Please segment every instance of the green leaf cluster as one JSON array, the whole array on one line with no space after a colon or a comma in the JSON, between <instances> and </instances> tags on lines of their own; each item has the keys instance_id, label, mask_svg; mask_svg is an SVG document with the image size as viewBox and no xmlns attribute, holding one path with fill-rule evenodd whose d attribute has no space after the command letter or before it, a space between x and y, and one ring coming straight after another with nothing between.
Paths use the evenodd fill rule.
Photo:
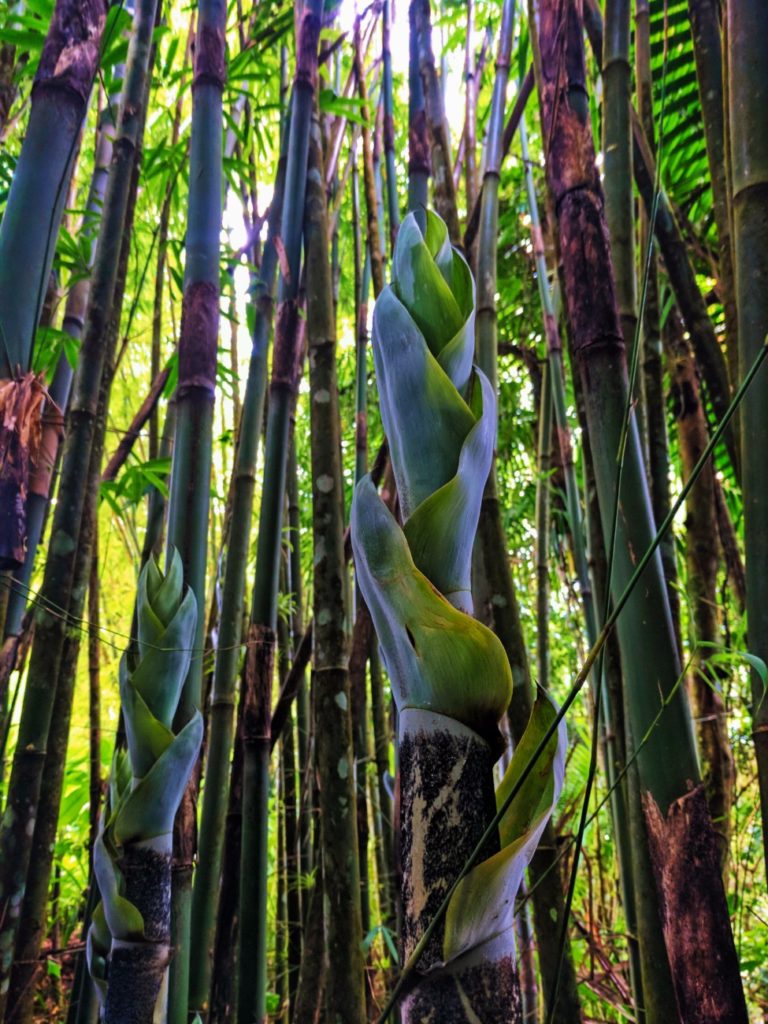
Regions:
<instances>
[{"instance_id":1,"label":"green leaf cluster","mask_svg":"<svg viewBox=\"0 0 768 1024\"><path fill-rule=\"evenodd\" d=\"M394 255L392 284L383 290L373 312L373 346L383 426L388 439L404 526L400 526L366 477L358 484L352 508L352 537L360 586L371 612L399 707L424 708L453 717L491 739L497 736L497 723L511 698L511 674L504 650L493 633L471 617L471 558L483 491L492 462L496 419L495 395L485 376L473 366L475 301L474 281L465 260L450 244L445 223L428 211L421 227L414 213L401 224Z\"/></svg>"}]
</instances>

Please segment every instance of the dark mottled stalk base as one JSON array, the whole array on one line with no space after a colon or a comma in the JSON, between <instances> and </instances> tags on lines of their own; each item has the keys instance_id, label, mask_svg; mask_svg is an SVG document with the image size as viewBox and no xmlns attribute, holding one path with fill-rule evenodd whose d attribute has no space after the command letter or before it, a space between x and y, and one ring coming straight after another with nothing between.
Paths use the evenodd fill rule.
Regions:
<instances>
[{"instance_id":1,"label":"dark mottled stalk base","mask_svg":"<svg viewBox=\"0 0 768 1024\"><path fill-rule=\"evenodd\" d=\"M405 709L400 717L400 812L404 961L410 955L496 811L492 775L494 758L484 739L452 718L425 711ZM510 954L490 962L467 958L466 967L459 961L449 970L440 970L444 931L441 923L420 958L417 970L421 975L401 1003L402 1024L478 1024L516 1024L522 1020L519 984L510 933ZM482 854L483 859L498 851L498 837L494 837Z\"/></svg>"},{"instance_id":2,"label":"dark mottled stalk base","mask_svg":"<svg viewBox=\"0 0 768 1024\"><path fill-rule=\"evenodd\" d=\"M442 971L434 977L426 977L420 981L417 988L403 999L401 1006L402 1024L517 1024L522 1021L522 1003L518 975L514 957L511 955L500 960L475 964L455 971Z\"/></svg>"},{"instance_id":3,"label":"dark mottled stalk base","mask_svg":"<svg viewBox=\"0 0 768 1024\"><path fill-rule=\"evenodd\" d=\"M170 924L171 860L170 853L162 853L141 844L131 844L125 847L119 866L125 881L125 896L141 912L144 922L145 941L129 942L113 941L109 964L107 995L102 1019L104 1024L152 1024L155 1009L165 973L170 961Z\"/></svg>"},{"instance_id":4,"label":"dark mottled stalk base","mask_svg":"<svg viewBox=\"0 0 768 1024\"><path fill-rule=\"evenodd\" d=\"M747 1024L747 1012L739 977L737 956L730 928L716 840L712 829L703 784L672 803L665 816L648 792L643 795L643 806L662 913L664 934L682 1023L687 1024Z\"/></svg>"}]
</instances>

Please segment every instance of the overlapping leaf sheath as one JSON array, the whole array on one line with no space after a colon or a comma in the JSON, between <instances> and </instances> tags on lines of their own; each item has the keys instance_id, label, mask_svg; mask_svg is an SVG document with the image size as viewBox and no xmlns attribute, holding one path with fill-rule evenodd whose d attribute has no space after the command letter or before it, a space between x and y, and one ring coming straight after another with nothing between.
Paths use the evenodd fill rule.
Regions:
<instances>
[{"instance_id":1,"label":"overlapping leaf sheath","mask_svg":"<svg viewBox=\"0 0 768 1024\"><path fill-rule=\"evenodd\" d=\"M419 979L403 1002L404 1021L415 1022L436 1013L441 1021L513 1022L521 1019L512 927L515 897L523 872L557 796L563 768L564 730L557 732L514 800L498 834L485 845L484 859L463 878L452 899L446 920L424 944L424 932L495 813L492 767L501 746L498 723L509 702L513 680L504 650L494 633L471 617L471 557L484 485L491 466L496 426L496 397L485 375L473 366L475 301L474 282L464 258L451 247L444 223L428 212L422 229L413 213L401 225L393 260L393 281L377 299L373 324L373 343L382 417L389 444L404 526L400 526L366 476L357 487L352 512L352 538L359 585L373 617L399 711L401 848L403 872L403 944L406 957L416 954ZM556 713L543 693L496 798L505 799Z\"/></svg>"},{"instance_id":2,"label":"overlapping leaf sheath","mask_svg":"<svg viewBox=\"0 0 768 1024\"><path fill-rule=\"evenodd\" d=\"M176 735L171 728L191 658L198 610L193 592L185 588L180 556L174 551L165 576L153 561L148 562L140 577L137 603L138 651L125 653L120 668L120 693L129 751L116 754L110 783L109 808L94 850L94 868L101 897L88 938L89 967L104 1000L105 1024L129 1021L150 1024L170 954L171 851L173 821L202 741L203 723L199 710Z\"/></svg>"}]
</instances>

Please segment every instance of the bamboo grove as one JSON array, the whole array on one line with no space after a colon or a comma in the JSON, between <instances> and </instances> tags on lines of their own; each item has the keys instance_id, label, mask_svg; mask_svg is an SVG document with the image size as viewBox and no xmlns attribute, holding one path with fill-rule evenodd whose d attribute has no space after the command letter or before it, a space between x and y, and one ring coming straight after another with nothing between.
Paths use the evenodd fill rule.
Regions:
<instances>
[{"instance_id":1,"label":"bamboo grove","mask_svg":"<svg viewBox=\"0 0 768 1024\"><path fill-rule=\"evenodd\" d=\"M10 0L0 8L0 1011L2 1024L228 1024L421 1024L742 1023L768 1020L768 475L764 453L768 432L768 38L760 0L326 0L196 0Z\"/></svg>"}]
</instances>

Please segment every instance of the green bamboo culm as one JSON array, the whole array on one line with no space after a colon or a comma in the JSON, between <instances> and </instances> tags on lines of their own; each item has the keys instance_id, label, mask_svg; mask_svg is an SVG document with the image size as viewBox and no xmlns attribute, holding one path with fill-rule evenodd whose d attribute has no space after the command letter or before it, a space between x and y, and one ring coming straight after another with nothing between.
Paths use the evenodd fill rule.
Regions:
<instances>
[{"instance_id":1,"label":"green bamboo culm","mask_svg":"<svg viewBox=\"0 0 768 1024\"><path fill-rule=\"evenodd\" d=\"M280 277L270 384L257 553L245 666L242 727L243 781L239 932L239 964L246 965L238 975L237 1024L249 1024L264 1017L266 1011L267 951L267 910L269 779L271 696L276 634L280 552L285 500L290 421L301 369L302 335L299 301L301 246L310 126L317 81L318 44L323 10L322 0L311 0L304 7L298 29L296 67L292 96L281 235L287 260Z\"/></svg>"},{"instance_id":2,"label":"green bamboo culm","mask_svg":"<svg viewBox=\"0 0 768 1024\"><path fill-rule=\"evenodd\" d=\"M168 518L168 566L175 549L181 558L187 583L194 594L199 608L205 607L205 592L213 426L219 322L220 243L223 175L222 164L223 117L222 100L226 76L226 4L225 0L199 0L195 42L188 209L185 248L185 271L179 350L179 376L176 394L176 422ZM169 982L169 1021L173 1024L187 1024L190 973L192 878L196 839L196 780L191 781L175 825L172 933L175 953ZM179 702L175 724L178 729L194 716L202 698L204 623L200 615L194 642L197 654L191 661Z\"/></svg>"},{"instance_id":3,"label":"green bamboo culm","mask_svg":"<svg viewBox=\"0 0 768 1024\"><path fill-rule=\"evenodd\" d=\"M55 246L84 117L96 73L108 6L106 0L57 0L32 88L30 115L0 227L0 445L0 568L17 568L23 564L26 548L26 504L29 470L35 454L43 394L36 377L29 373L35 334L55 252Z\"/></svg>"},{"instance_id":4,"label":"green bamboo culm","mask_svg":"<svg viewBox=\"0 0 768 1024\"><path fill-rule=\"evenodd\" d=\"M195 873L192 909L192 933L197 937L191 948L190 988L190 1009L203 1015L208 1004L220 872L223 849L230 761L234 730L237 671L240 658L246 575L259 443L264 408L269 340L274 302L273 296L277 264L275 238L280 232L286 163L283 145L278 165L268 221L268 233L258 276L254 273L252 285L252 301L255 308L251 353L235 458L232 507L222 591L222 604L211 694L210 729L200 828L198 865Z\"/></svg>"},{"instance_id":5,"label":"green bamboo culm","mask_svg":"<svg viewBox=\"0 0 768 1024\"><path fill-rule=\"evenodd\" d=\"M765 111L768 100L768 44L764 28L764 10L758 0L728 5L727 24L728 52L728 84L731 160L733 187L733 221L740 371L742 378L761 347L768 330L768 135L765 124ZM768 426L768 406L765 383L746 398L742 411L742 441L748 632L750 652L768 662L768 574L764 571L768 554L768 485L765 462L761 455ZM752 670L753 729L760 793L764 850L768 859L768 699L759 673Z\"/></svg>"},{"instance_id":6,"label":"green bamboo culm","mask_svg":"<svg viewBox=\"0 0 768 1024\"><path fill-rule=\"evenodd\" d=\"M499 195L501 166L505 150L505 111L515 20L515 0L505 0L502 7L495 64L495 75L484 155L477 249L477 283L476 353L478 365L495 385L497 377L498 349L497 296L498 283L497 256L499 229ZM493 628L503 643L512 671L514 683L512 698L507 713L513 740L519 743L532 710L531 674L517 595L507 555L507 546L494 468L487 482L480 516L476 554L478 564L475 576L476 595L484 604ZM562 955L559 946L559 930L564 915L563 892L559 868L554 862L555 842L548 825L543 841L531 864L530 879L533 895L534 922L543 993L546 997L553 989L553 978L559 969L562 977L556 1024L566 1024L580 1015L576 973L569 947Z\"/></svg>"},{"instance_id":7,"label":"green bamboo culm","mask_svg":"<svg viewBox=\"0 0 768 1024\"><path fill-rule=\"evenodd\" d=\"M174 818L196 760L203 735L203 718L198 710L177 733L172 726L191 659L197 621L197 604L193 592L185 586L180 555L171 551L166 575L150 559L139 578L137 605L138 643L127 650L120 664L120 692L128 749L115 754L110 783L109 804L94 851L94 869L101 897L88 936L88 963L103 1000L103 1024L151 1024L170 956L172 830Z\"/></svg>"},{"instance_id":8,"label":"green bamboo culm","mask_svg":"<svg viewBox=\"0 0 768 1024\"><path fill-rule=\"evenodd\" d=\"M417 0L410 0L408 9L409 25L409 47L408 94L409 98L408 121L409 152L408 165L408 210L412 211L426 208L428 201L428 194L430 171L429 149L423 89L419 67L419 48L417 16Z\"/></svg>"},{"instance_id":9,"label":"green bamboo culm","mask_svg":"<svg viewBox=\"0 0 768 1024\"><path fill-rule=\"evenodd\" d=\"M373 619L399 712L400 808L404 960L414 953L436 910L503 800L556 711L543 692L495 798L492 767L503 747L498 725L509 703L513 678L503 647L491 631L471 617L470 563L485 481L491 468L496 428L496 401L487 377L473 366L475 303L474 282L465 260L450 244L445 223L428 211L423 234L412 212L401 224L393 258L393 281L378 297L373 319L373 347L383 423L388 439L404 523L401 528L366 475L357 486L352 507L352 539L358 583ZM556 732L536 773L537 781L521 790L482 862L464 877L452 897L447 916L417 956L417 980L400 1005L406 1024L425 1019L520 1022L522 1013L512 931L514 899L524 871L552 809L562 778L565 734Z\"/></svg>"}]
</instances>

